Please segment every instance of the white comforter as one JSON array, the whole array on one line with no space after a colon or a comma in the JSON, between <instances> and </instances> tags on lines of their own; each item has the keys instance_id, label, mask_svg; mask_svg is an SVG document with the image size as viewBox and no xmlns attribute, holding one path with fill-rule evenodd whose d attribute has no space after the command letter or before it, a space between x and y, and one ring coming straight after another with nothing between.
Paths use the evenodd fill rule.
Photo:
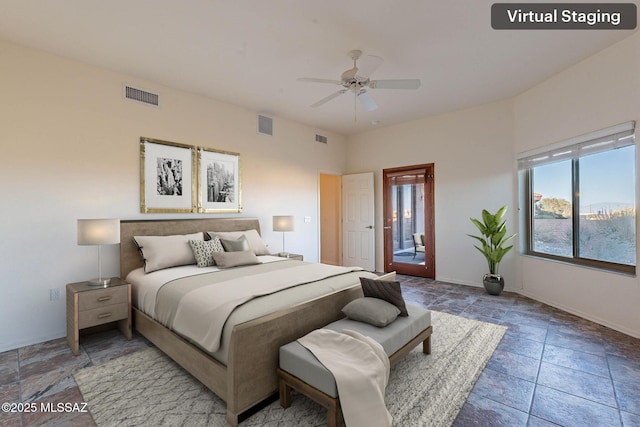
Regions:
<instances>
[{"instance_id":1,"label":"white comforter","mask_svg":"<svg viewBox=\"0 0 640 427\"><path fill-rule=\"evenodd\" d=\"M280 291L307 284L355 271L361 270L360 268L344 267L338 267L330 265L305 263L300 262L298 266L286 269L254 274L248 277L243 276L203 286L185 293L180 300L172 322L168 326L177 332L192 339L208 352L215 352L220 348L223 329L228 318L237 307L257 297L274 294Z\"/></svg>"},{"instance_id":2,"label":"white comforter","mask_svg":"<svg viewBox=\"0 0 640 427\"><path fill-rule=\"evenodd\" d=\"M320 281L303 286L295 287L269 295L261 297L245 303L235 309L227 321L222 333L221 348L210 354L217 360L224 364L227 364L228 350L233 326L288 307L315 299L334 292L360 285L357 277L344 275L328 280ZM199 268L194 265L161 270L145 274L142 268L132 271L127 277L127 281L132 284L132 304L150 317L168 327L167 323L160 319L156 310L156 296L164 284L186 277L207 274L216 274L220 270L216 267ZM293 261L273 256L259 256L258 258L261 263L285 262L290 263L300 263L300 261ZM356 276L371 277L377 277L372 272L360 271Z\"/></svg>"},{"instance_id":3,"label":"white comforter","mask_svg":"<svg viewBox=\"0 0 640 427\"><path fill-rule=\"evenodd\" d=\"M185 277L215 272L220 270L217 266L199 268L196 264L177 267L154 271L146 274L143 268L139 268L130 272L127 276L126 280L133 285L132 294L133 305L154 319L156 318L155 314L156 298L158 292L163 285L171 281ZM280 257L267 255L258 257L259 263L268 263L281 261L285 261L288 259Z\"/></svg>"}]
</instances>

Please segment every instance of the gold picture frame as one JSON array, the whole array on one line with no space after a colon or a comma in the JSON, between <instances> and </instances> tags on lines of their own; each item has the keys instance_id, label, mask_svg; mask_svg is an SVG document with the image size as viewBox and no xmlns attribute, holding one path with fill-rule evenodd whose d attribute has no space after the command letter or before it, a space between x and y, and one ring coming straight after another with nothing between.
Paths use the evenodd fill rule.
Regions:
<instances>
[{"instance_id":1,"label":"gold picture frame","mask_svg":"<svg viewBox=\"0 0 640 427\"><path fill-rule=\"evenodd\" d=\"M140 208L142 213L191 213L197 211L196 200L196 147L184 144L143 137L140 137Z\"/></svg>"},{"instance_id":2,"label":"gold picture frame","mask_svg":"<svg viewBox=\"0 0 640 427\"><path fill-rule=\"evenodd\" d=\"M242 202L240 153L198 147L197 151L198 201L198 213L242 213Z\"/></svg>"}]
</instances>

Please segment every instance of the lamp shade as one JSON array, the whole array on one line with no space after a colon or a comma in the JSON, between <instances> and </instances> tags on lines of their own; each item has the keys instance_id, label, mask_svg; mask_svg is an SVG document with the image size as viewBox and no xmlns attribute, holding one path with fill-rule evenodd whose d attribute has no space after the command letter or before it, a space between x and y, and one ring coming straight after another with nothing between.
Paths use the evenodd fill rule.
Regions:
<instances>
[{"instance_id":1,"label":"lamp shade","mask_svg":"<svg viewBox=\"0 0 640 427\"><path fill-rule=\"evenodd\" d=\"M273 216L273 231L284 232L294 231L294 216Z\"/></svg>"},{"instance_id":2,"label":"lamp shade","mask_svg":"<svg viewBox=\"0 0 640 427\"><path fill-rule=\"evenodd\" d=\"M120 243L120 219L78 219L77 224L77 245L107 245Z\"/></svg>"}]
</instances>

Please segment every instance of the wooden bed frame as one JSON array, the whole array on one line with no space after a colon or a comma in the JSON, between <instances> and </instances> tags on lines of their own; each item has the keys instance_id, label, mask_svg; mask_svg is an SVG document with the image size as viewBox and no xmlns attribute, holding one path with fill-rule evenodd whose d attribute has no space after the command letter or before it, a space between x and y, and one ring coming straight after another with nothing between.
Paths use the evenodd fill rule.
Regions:
<instances>
[{"instance_id":1,"label":"wooden bed frame","mask_svg":"<svg viewBox=\"0 0 640 427\"><path fill-rule=\"evenodd\" d=\"M208 354L143 313L133 306L133 320L135 329L227 403L226 419L231 426L237 426L242 413L278 392L278 380L276 372L280 347L314 330L343 317L341 310L349 301L362 296L361 286L357 286L330 294L235 326L232 332L226 366L213 358ZM256 218L212 218L206 219L163 220L121 220L121 246L120 253L121 277L125 279L129 272L142 266L143 262L132 236L185 234L203 231L240 231L252 229L260 231L259 222Z\"/></svg>"}]
</instances>

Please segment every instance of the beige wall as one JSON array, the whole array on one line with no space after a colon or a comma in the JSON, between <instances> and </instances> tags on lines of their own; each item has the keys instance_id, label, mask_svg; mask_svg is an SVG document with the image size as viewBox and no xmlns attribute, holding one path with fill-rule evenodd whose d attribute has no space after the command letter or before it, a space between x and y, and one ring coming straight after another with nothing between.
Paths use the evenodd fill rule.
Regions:
<instances>
[{"instance_id":1,"label":"beige wall","mask_svg":"<svg viewBox=\"0 0 640 427\"><path fill-rule=\"evenodd\" d=\"M474 249L472 239L466 235L476 230L468 218L480 216L483 208L494 212L506 203L512 209L507 226L513 231L515 222L514 169L512 135L512 101L504 101L469 109L427 118L350 137L348 147L348 173L375 171L376 221L376 270L383 271L382 196L382 169L419 164L434 163L435 173L435 214L436 274L438 279L456 283L480 285L483 274L488 270L485 259ZM519 286L519 279L513 268L515 255L508 254L500 265L500 271L505 277L508 289Z\"/></svg>"},{"instance_id":2,"label":"beige wall","mask_svg":"<svg viewBox=\"0 0 640 427\"><path fill-rule=\"evenodd\" d=\"M345 148L345 138L323 130L330 140L328 145L314 143L315 129L276 117L274 138L256 135L255 112L101 69L0 41L0 94L0 149L2 189L0 264L2 298L0 304L0 351L65 335L65 295L58 301L49 302L49 289L96 276L96 249L76 246L76 218L116 217L121 219L176 217L172 215L144 215L139 213L139 136L145 136L242 153L244 215L260 217L266 242L279 251L282 236L270 230L272 214L296 215L296 232L287 238L287 250L303 254L307 260L318 261L318 171L359 173L374 170L376 179L377 270L382 270L381 169L428 162L435 164L437 278L458 283L479 285L487 266L466 235L475 231L468 217L479 215L482 208L495 210L503 204L510 205L509 229L517 231L515 154L617 123L640 119L640 32L631 37L564 71L512 100L503 101L373 131L352 137ZM509 254L500 266L509 288L640 337L640 319L637 315L640 288L637 277L629 277ZM122 100L123 82L161 93L162 106L159 110ZM118 274L117 246L103 250L105 274ZM311 223L303 223L303 216L311 217Z\"/></svg>"},{"instance_id":3,"label":"beige wall","mask_svg":"<svg viewBox=\"0 0 640 427\"><path fill-rule=\"evenodd\" d=\"M514 103L514 123L515 149L517 153L541 147L576 136L631 120L640 121L640 32L570 68L517 97ZM638 304L640 300L640 282L638 278L605 272L527 257L519 256L522 279L522 293L635 336L640 336L640 319Z\"/></svg>"},{"instance_id":4,"label":"beige wall","mask_svg":"<svg viewBox=\"0 0 640 427\"><path fill-rule=\"evenodd\" d=\"M436 256L436 273L439 280L480 286L482 274L487 271L484 260L466 235L475 231L468 217L478 215L483 207L493 211L503 204L510 206L509 230L520 233L517 209L518 194L516 164L516 154L630 120L640 121L640 32L545 81L511 100L494 103L373 131L348 138L348 173L374 170L376 175L377 269L382 269L382 205L381 172L384 168L435 162ZM523 256L513 251L504 258L500 269L506 280L507 288L640 338L640 317L637 310L640 297L640 282L637 278Z\"/></svg>"},{"instance_id":5,"label":"beige wall","mask_svg":"<svg viewBox=\"0 0 640 427\"><path fill-rule=\"evenodd\" d=\"M256 113L207 98L160 86L132 77L96 68L5 42L0 42L0 150L2 191L0 265L2 297L0 303L0 351L63 336L65 332L64 284L97 276L97 248L76 245L76 219L114 217L123 219L204 216L196 214L139 214L139 137L143 136L241 153L243 185L243 216L257 216L260 220L265 241L276 251L281 250L282 235L271 231L271 215L290 214L296 216L296 231L287 236L287 250L304 255L306 260L318 261L318 170L344 171L346 151L344 137L322 130L329 139L329 144L315 143L315 129L275 117L275 137L265 137L256 133ZM161 93L161 108L154 108L122 100L123 82ZM118 246L103 249L104 274L118 275ZM49 288L63 289L60 301L49 301ZM311 218L310 224L303 221L304 215Z\"/></svg>"}]
</instances>

